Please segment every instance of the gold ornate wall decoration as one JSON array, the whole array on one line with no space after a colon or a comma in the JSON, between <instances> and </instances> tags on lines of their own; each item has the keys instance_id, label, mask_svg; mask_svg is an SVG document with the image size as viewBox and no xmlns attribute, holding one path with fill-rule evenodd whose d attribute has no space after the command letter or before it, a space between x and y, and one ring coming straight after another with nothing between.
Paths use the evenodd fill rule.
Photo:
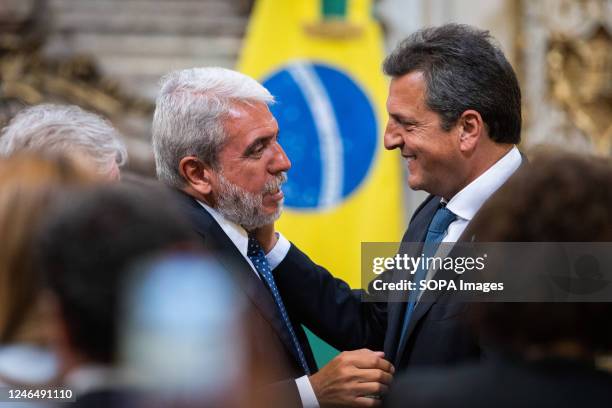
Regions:
<instances>
[{"instance_id":1,"label":"gold ornate wall decoration","mask_svg":"<svg viewBox=\"0 0 612 408\"><path fill-rule=\"evenodd\" d=\"M552 35L547 56L548 73L552 98L562 106L575 126L591 138L598 153L606 155L610 154L612 143L612 36L605 27L599 26L592 34L585 38L574 38L561 34Z\"/></svg>"},{"instance_id":2,"label":"gold ornate wall decoration","mask_svg":"<svg viewBox=\"0 0 612 408\"><path fill-rule=\"evenodd\" d=\"M89 110L97 112L113 120L130 113L140 115L148 115L152 113L153 107L149 101L131 97L122 92L116 81L104 77L99 73L93 60L86 56L75 56L65 60L58 61L47 59L37 53L27 53L19 52L0 58L0 124L14 114L15 106L20 105L31 105L47 102L75 104Z\"/></svg>"},{"instance_id":3,"label":"gold ornate wall decoration","mask_svg":"<svg viewBox=\"0 0 612 408\"><path fill-rule=\"evenodd\" d=\"M0 127L4 124L23 106L46 102L76 104L86 109L100 113L113 121L120 120L128 115L149 116L153 110L153 104L149 101L129 95L123 92L118 82L100 73L94 60L91 56L75 55L61 60L46 57L42 51L49 21L46 0L31 0L25 1L9 0L0 7Z\"/></svg>"},{"instance_id":4,"label":"gold ornate wall decoration","mask_svg":"<svg viewBox=\"0 0 612 408\"><path fill-rule=\"evenodd\" d=\"M45 42L48 36L52 22L47 0L0 0L0 128L7 124L12 117L25 106L43 103L76 104L87 110L101 114L113 122L116 128L125 136L130 158L126 169L143 174L154 175L154 163L147 138L149 134L144 128L149 122L155 105L150 101L127 93L118 81L99 72L96 59L92 56L74 54L66 57L54 58L47 56L44 51Z\"/></svg>"},{"instance_id":5,"label":"gold ornate wall decoration","mask_svg":"<svg viewBox=\"0 0 612 408\"><path fill-rule=\"evenodd\" d=\"M522 41L518 43L525 116L524 138L526 146L551 145L575 151L612 155L612 0L541 0L537 1L521 0L520 5L520 29Z\"/></svg>"}]
</instances>

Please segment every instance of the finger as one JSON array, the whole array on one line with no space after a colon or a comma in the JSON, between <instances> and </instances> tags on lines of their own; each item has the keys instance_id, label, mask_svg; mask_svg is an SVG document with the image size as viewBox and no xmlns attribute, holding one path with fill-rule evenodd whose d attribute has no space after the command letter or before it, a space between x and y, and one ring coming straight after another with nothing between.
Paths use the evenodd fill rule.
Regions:
<instances>
[{"instance_id":1,"label":"finger","mask_svg":"<svg viewBox=\"0 0 612 408\"><path fill-rule=\"evenodd\" d=\"M387 360L383 358L378 358L376 368L388 372L392 374L396 371L393 365Z\"/></svg>"},{"instance_id":2,"label":"finger","mask_svg":"<svg viewBox=\"0 0 612 408\"><path fill-rule=\"evenodd\" d=\"M379 355L380 352L374 352L368 349L365 348L361 349L341 352L339 356L346 362L350 362L357 367L361 368L361 366L365 366L362 368L373 368L376 363L376 359L382 358Z\"/></svg>"},{"instance_id":3,"label":"finger","mask_svg":"<svg viewBox=\"0 0 612 408\"><path fill-rule=\"evenodd\" d=\"M356 384L352 387L356 395L360 396L379 395L385 394L388 390L388 386L377 382L364 382Z\"/></svg>"},{"instance_id":4,"label":"finger","mask_svg":"<svg viewBox=\"0 0 612 408\"><path fill-rule=\"evenodd\" d=\"M357 397L355 400L355 406L360 407L380 407L382 404L381 400L377 398L367 397Z\"/></svg>"},{"instance_id":5,"label":"finger","mask_svg":"<svg viewBox=\"0 0 612 408\"><path fill-rule=\"evenodd\" d=\"M356 368L369 369L375 368L394 374L395 370L392 364L386 360L382 358L372 355L368 356L361 356L353 361Z\"/></svg>"},{"instance_id":6,"label":"finger","mask_svg":"<svg viewBox=\"0 0 612 408\"><path fill-rule=\"evenodd\" d=\"M359 369L356 374L358 382L378 382L384 384L390 384L393 378L393 376L387 372L377 369Z\"/></svg>"}]
</instances>

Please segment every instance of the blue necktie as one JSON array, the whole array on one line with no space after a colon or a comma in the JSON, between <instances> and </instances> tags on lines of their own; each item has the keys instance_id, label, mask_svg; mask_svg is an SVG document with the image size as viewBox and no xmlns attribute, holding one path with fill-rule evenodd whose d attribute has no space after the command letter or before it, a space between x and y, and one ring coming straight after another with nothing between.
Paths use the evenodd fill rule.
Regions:
<instances>
[{"instance_id":1,"label":"blue necktie","mask_svg":"<svg viewBox=\"0 0 612 408\"><path fill-rule=\"evenodd\" d=\"M270 269L270 267L263 250L256 239L249 237L247 255L252 262L259 274L267 285L278 308L286 328L290 335L297 355L298 355L300 364L307 375L311 374L303 352L292 325Z\"/></svg>"},{"instance_id":2,"label":"blue necktie","mask_svg":"<svg viewBox=\"0 0 612 408\"><path fill-rule=\"evenodd\" d=\"M425 258L434 256L443 238L445 233L449 226L457 217L454 213L447 209L445 204L441 203L432 220L428 228L423 249L423 255ZM427 276L427 269L421 267L415 272L414 279L418 288L410 292L399 344L398 345L398 351L403 348L411 318L415 308L420 292L419 288L421 283Z\"/></svg>"}]
</instances>

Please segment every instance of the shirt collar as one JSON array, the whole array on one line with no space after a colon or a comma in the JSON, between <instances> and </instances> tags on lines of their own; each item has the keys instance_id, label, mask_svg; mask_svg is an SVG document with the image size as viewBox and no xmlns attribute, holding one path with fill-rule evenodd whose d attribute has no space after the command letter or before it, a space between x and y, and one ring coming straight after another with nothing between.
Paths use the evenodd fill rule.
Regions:
<instances>
[{"instance_id":1,"label":"shirt collar","mask_svg":"<svg viewBox=\"0 0 612 408\"><path fill-rule=\"evenodd\" d=\"M519 167L522 161L522 156L515 145L511 150L486 171L451 198L446 207L460 218L465 220L470 221L483 204Z\"/></svg>"},{"instance_id":2,"label":"shirt collar","mask_svg":"<svg viewBox=\"0 0 612 408\"><path fill-rule=\"evenodd\" d=\"M228 220L216 210L202 202L198 200L196 200L215 220L245 258L247 257L248 243L248 233L243 227L233 222Z\"/></svg>"}]
</instances>

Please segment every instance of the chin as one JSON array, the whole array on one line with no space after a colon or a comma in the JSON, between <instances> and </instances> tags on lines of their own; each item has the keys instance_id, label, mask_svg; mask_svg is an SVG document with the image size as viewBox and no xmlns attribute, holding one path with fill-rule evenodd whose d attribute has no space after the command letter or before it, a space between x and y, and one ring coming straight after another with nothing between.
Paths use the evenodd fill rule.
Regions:
<instances>
[{"instance_id":1,"label":"chin","mask_svg":"<svg viewBox=\"0 0 612 408\"><path fill-rule=\"evenodd\" d=\"M409 188L416 191L425 189L424 188L423 183L422 184L421 180L415 179L411 179L409 176L408 180L408 184Z\"/></svg>"},{"instance_id":2,"label":"chin","mask_svg":"<svg viewBox=\"0 0 612 408\"><path fill-rule=\"evenodd\" d=\"M283 206L282 205L278 205L273 208L267 208L266 211L266 216L269 217L276 217L276 220L281 215L283 208Z\"/></svg>"}]
</instances>

